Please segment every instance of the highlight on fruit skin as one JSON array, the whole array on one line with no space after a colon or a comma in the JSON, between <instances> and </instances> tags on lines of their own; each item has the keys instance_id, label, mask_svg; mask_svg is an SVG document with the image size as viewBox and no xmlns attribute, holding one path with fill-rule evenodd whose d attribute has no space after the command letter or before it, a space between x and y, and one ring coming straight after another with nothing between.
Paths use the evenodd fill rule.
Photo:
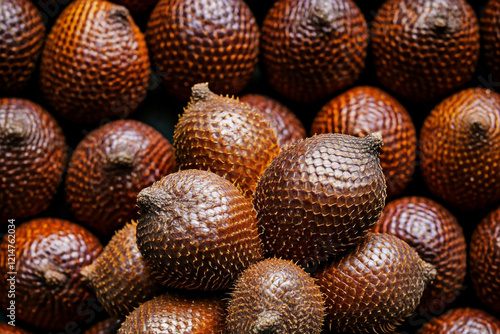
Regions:
<instances>
[{"instance_id":1,"label":"highlight on fruit skin","mask_svg":"<svg viewBox=\"0 0 500 334\"><path fill-rule=\"evenodd\" d=\"M385 178L381 169L378 156L382 143L382 136L378 132L362 138L341 134L329 134L316 135L287 145L269 165L260 178L254 196L254 205L257 211L259 228L267 254L295 261L305 267L313 267L319 263L343 252L360 242L371 227L377 222L385 204L386 192Z\"/></svg>"},{"instance_id":2,"label":"highlight on fruit skin","mask_svg":"<svg viewBox=\"0 0 500 334\"><path fill-rule=\"evenodd\" d=\"M43 108L39 105L26 99L14 98L0 98L0 180L0 220L2 224L9 219L26 218L39 214L49 207L62 180L68 154L66 140L61 128L55 119Z\"/></svg>"},{"instance_id":3,"label":"highlight on fruit skin","mask_svg":"<svg viewBox=\"0 0 500 334\"><path fill-rule=\"evenodd\" d=\"M421 328L417 333L420 334L469 334L473 333L488 334L495 334L500 333L500 320L485 311L479 309L467 307L452 309L437 317L432 319Z\"/></svg>"},{"instance_id":4,"label":"highlight on fruit skin","mask_svg":"<svg viewBox=\"0 0 500 334\"><path fill-rule=\"evenodd\" d=\"M137 198L140 216L137 228L137 244L145 262L155 278L165 286L173 288L209 290L219 290L228 288L240 272L262 259L262 246L257 227L255 211L250 200L246 198L227 180L209 171L195 170L186 170L170 174L141 191Z\"/></svg>"},{"instance_id":5,"label":"highlight on fruit skin","mask_svg":"<svg viewBox=\"0 0 500 334\"><path fill-rule=\"evenodd\" d=\"M436 277L436 271L432 265L422 260L414 249L397 237L383 233L369 233L357 247L346 254L336 258L319 269L313 275L325 296L326 312L326 325L332 330L338 332L361 333L372 331L386 333L391 331L404 320L411 315L416 308L426 285Z\"/></svg>"},{"instance_id":6,"label":"highlight on fruit skin","mask_svg":"<svg viewBox=\"0 0 500 334\"><path fill-rule=\"evenodd\" d=\"M313 278L300 267L291 261L274 258L270 258L254 264L241 273L231 291L227 311L227 329L229 334L258 333L278 333L299 334L304 333L317 334L321 333L325 314L323 296Z\"/></svg>"}]
</instances>

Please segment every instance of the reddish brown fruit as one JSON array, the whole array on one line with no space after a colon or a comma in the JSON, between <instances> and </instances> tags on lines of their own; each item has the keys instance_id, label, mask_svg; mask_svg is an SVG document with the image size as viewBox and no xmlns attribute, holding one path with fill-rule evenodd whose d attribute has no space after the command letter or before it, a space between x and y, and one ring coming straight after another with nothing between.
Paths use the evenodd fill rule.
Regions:
<instances>
[{"instance_id":1,"label":"reddish brown fruit","mask_svg":"<svg viewBox=\"0 0 500 334\"><path fill-rule=\"evenodd\" d=\"M137 216L136 197L141 190L175 169L175 159L172 145L162 135L149 125L133 120L118 120L107 124L89 133L78 145L71 158L66 178L66 193L67 201L76 218L101 234L106 236L110 236L127 222Z\"/></svg>"},{"instance_id":2,"label":"reddish brown fruit","mask_svg":"<svg viewBox=\"0 0 500 334\"><path fill-rule=\"evenodd\" d=\"M495 81L500 81L500 65L497 60L500 58L500 0L490 0L484 8L480 23L482 40L483 40L484 55L487 61L487 63L492 72L491 75L492 75L491 79Z\"/></svg>"},{"instance_id":3,"label":"reddish brown fruit","mask_svg":"<svg viewBox=\"0 0 500 334\"><path fill-rule=\"evenodd\" d=\"M67 152L66 141L61 128L49 113L37 104L27 100L14 98L2 98L0 102L0 217L2 223L8 219L31 217L44 211L50 204L61 181L67 159Z\"/></svg>"},{"instance_id":4,"label":"reddish brown fruit","mask_svg":"<svg viewBox=\"0 0 500 334\"><path fill-rule=\"evenodd\" d=\"M85 331L84 334L116 334L121 325L122 321L117 319L112 318L108 318L97 323Z\"/></svg>"},{"instance_id":5,"label":"reddish brown fruit","mask_svg":"<svg viewBox=\"0 0 500 334\"><path fill-rule=\"evenodd\" d=\"M414 101L427 101L442 97L465 85L471 78L475 70L479 58L480 46L479 25L474 10L465 0L389 0L384 2L378 11L371 29L373 58L377 77L382 84L404 98Z\"/></svg>"},{"instance_id":6,"label":"reddish brown fruit","mask_svg":"<svg viewBox=\"0 0 500 334\"><path fill-rule=\"evenodd\" d=\"M429 199L421 197L405 197L390 202L386 205L378 223L373 228L374 232L388 233L401 239L414 248L422 259L435 267L437 275L433 282L427 286L421 298L417 311L433 313L437 310L441 310L454 301L461 291L466 273L467 262L466 243L462 229L457 220L448 210L439 204Z\"/></svg>"},{"instance_id":7,"label":"reddish brown fruit","mask_svg":"<svg viewBox=\"0 0 500 334\"><path fill-rule=\"evenodd\" d=\"M16 326L14 326L4 323L0 323L0 332L3 334L30 334L29 332L22 329L16 324Z\"/></svg>"},{"instance_id":8,"label":"reddish brown fruit","mask_svg":"<svg viewBox=\"0 0 500 334\"><path fill-rule=\"evenodd\" d=\"M499 320L486 312L478 309L470 308L456 308L458 309L453 309L438 317L434 318L423 326L418 332L418 334L496 334L500 333L500 320Z\"/></svg>"},{"instance_id":9,"label":"reddish brown fruit","mask_svg":"<svg viewBox=\"0 0 500 334\"><path fill-rule=\"evenodd\" d=\"M124 117L133 112L146 96L146 90L149 84L150 70L149 56L144 37L125 7L102 0L76 0L68 5L57 19L48 36L42 55L40 71L41 89L46 100L62 116L77 123L93 123L109 118Z\"/></svg>"},{"instance_id":10,"label":"reddish brown fruit","mask_svg":"<svg viewBox=\"0 0 500 334\"><path fill-rule=\"evenodd\" d=\"M358 333L371 331L384 333L391 331L406 318L410 316L417 306L425 287L435 276L436 272L432 265L422 260L418 255L416 251L403 241L392 235L381 233L369 233L365 239L353 250L345 256L336 259L322 268L314 274L318 284L326 297L327 315L327 323L332 331Z\"/></svg>"},{"instance_id":11,"label":"reddish brown fruit","mask_svg":"<svg viewBox=\"0 0 500 334\"><path fill-rule=\"evenodd\" d=\"M254 204L258 214L259 226L265 249L269 254L299 262L304 266L313 265L345 250L360 242L368 231L378 220L385 203L386 193L385 179L380 166L378 156L383 138L377 133L361 138L340 134L324 134L297 141L285 147L262 174L255 192Z\"/></svg>"},{"instance_id":12,"label":"reddish brown fruit","mask_svg":"<svg viewBox=\"0 0 500 334\"><path fill-rule=\"evenodd\" d=\"M252 198L259 176L279 151L278 140L275 132L264 116L251 106L231 98L219 96L211 92L206 84L196 84L192 89L193 93L190 102L175 127L173 144L175 149L177 161L181 169L200 169L209 170L229 180L239 188L247 198Z\"/></svg>"},{"instance_id":13,"label":"reddish brown fruit","mask_svg":"<svg viewBox=\"0 0 500 334\"><path fill-rule=\"evenodd\" d=\"M15 229L15 240L9 235L5 236L0 244L0 275L4 283L13 276L9 272L18 272L15 276L15 295L16 320L47 330L64 330L68 322L78 322L85 319L81 309L90 293L84 287L79 274L83 267L93 262L102 249L100 242L95 236L79 225L64 220L53 218L38 218L22 224ZM0 285L0 301L1 306L4 312L10 302L7 289L11 288L9 283ZM11 246L15 241L14 257L16 261L14 271L11 268L6 254L11 254Z\"/></svg>"},{"instance_id":14,"label":"reddish brown fruit","mask_svg":"<svg viewBox=\"0 0 500 334\"><path fill-rule=\"evenodd\" d=\"M411 182L416 162L417 137L413 121L404 107L394 98L378 88L365 86L354 88L338 96L327 103L319 112L314 119L311 128L311 134L332 133L342 133L362 137L375 132L381 132L384 139L384 143L380 155L380 163L387 181L387 197L393 197L400 194L407 186Z\"/></svg>"},{"instance_id":15,"label":"reddish brown fruit","mask_svg":"<svg viewBox=\"0 0 500 334\"><path fill-rule=\"evenodd\" d=\"M250 201L246 198L227 180L211 172L198 170L186 170L168 175L139 193L138 200L140 218L137 228L137 243L146 264L158 280L167 286L175 288L210 290L226 289L240 272L252 264L262 259L262 247L257 228L255 211Z\"/></svg>"},{"instance_id":16,"label":"reddish brown fruit","mask_svg":"<svg viewBox=\"0 0 500 334\"><path fill-rule=\"evenodd\" d=\"M270 124L277 134L279 147L283 147L287 144L296 140L306 138L306 131L301 122L291 110L273 98L267 96L256 94L246 94L240 98L240 101L248 104L252 106L261 113Z\"/></svg>"},{"instance_id":17,"label":"reddish brown fruit","mask_svg":"<svg viewBox=\"0 0 500 334\"><path fill-rule=\"evenodd\" d=\"M2 27L0 30L0 94L15 94L24 89L32 75L35 68L36 62L41 52L45 35L45 26L41 14L31 1L27 0L4 0L0 2L0 22L2 22Z\"/></svg>"},{"instance_id":18,"label":"reddish brown fruit","mask_svg":"<svg viewBox=\"0 0 500 334\"><path fill-rule=\"evenodd\" d=\"M208 82L215 93L237 94L246 86L252 75L258 59L259 29L251 10L243 0L182 0L178 1L160 0L150 16L146 33L147 40L153 62L160 71L160 75L168 92L179 100L185 101L189 100L191 87L197 83Z\"/></svg>"},{"instance_id":19,"label":"reddish brown fruit","mask_svg":"<svg viewBox=\"0 0 500 334\"><path fill-rule=\"evenodd\" d=\"M493 211L479 223L472 235L469 253L470 265L470 273L475 292L482 302L487 306L500 313L500 207Z\"/></svg>"},{"instance_id":20,"label":"reddish brown fruit","mask_svg":"<svg viewBox=\"0 0 500 334\"><path fill-rule=\"evenodd\" d=\"M498 125L500 121L500 95L489 90L477 88L472 88L464 90L449 97L436 106L425 120L420 135L420 145L421 171L428 188L437 196L452 205L467 210L479 209L500 201L500 129Z\"/></svg>"},{"instance_id":21,"label":"reddish brown fruit","mask_svg":"<svg viewBox=\"0 0 500 334\"><path fill-rule=\"evenodd\" d=\"M261 54L269 82L273 88L281 94L290 99L302 102L311 102L327 96L354 83L364 68L368 42L368 28L364 17L357 5L351 0L278 0L267 14L262 26Z\"/></svg>"}]
</instances>

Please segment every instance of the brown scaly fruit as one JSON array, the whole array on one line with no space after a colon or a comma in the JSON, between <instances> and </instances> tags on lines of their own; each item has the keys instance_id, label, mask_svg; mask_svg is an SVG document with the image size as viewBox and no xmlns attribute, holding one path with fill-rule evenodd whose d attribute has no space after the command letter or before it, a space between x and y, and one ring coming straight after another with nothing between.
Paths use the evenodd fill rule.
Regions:
<instances>
[{"instance_id":1,"label":"brown scaly fruit","mask_svg":"<svg viewBox=\"0 0 500 334\"><path fill-rule=\"evenodd\" d=\"M235 99L214 94L209 89L207 83L193 85L191 100L175 127L173 145L175 149L177 161L181 169L198 169L209 170L227 179L236 185L246 197L251 198L255 189L259 177L266 167L277 154L279 150L277 135L263 115L252 107Z\"/></svg>"},{"instance_id":2,"label":"brown scaly fruit","mask_svg":"<svg viewBox=\"0 0 500 334\"><path fill-rule=\"evenodd\" d=\"M483 304L500 313L500 208L497 208L488 214L476 227L472 235L470 246L469 255L470 274L474 289Z\"/></svg>"},{"instance_id":3,"label":"brown scaly fruit","mask_svg":"<svg viewBox=\"0 0 500 334\"><path fill-rule=\"evenodd\" d=\"M17 324L14 326L10 325L6 323L1 323L0 321L0 332L3 334L30 334L30 332L20 328Z\"/></svg>"},{"instance_id":4,"label":"brown scaly fruit","mask_svg":"<svg viewBox=\"0 0 500 334\"><path fill-rule=\"evenodd\" d=\"M360 242L367 232L378 220L385 203L386 193L385 179L380 166L378 155L383 141L379 132L362 138L341 134L323 134L297 141L285 147L262 174L255 192L254 205L257 211L259 226L265 249L269 254L299 262L305 266L314 265L321 261L340 253Z\"/></svg>"},{"instance_id":5,"label":"brown scaly fruit","mask_svg":"<svg viewBox=\"0 0 500 334\"><path fill-rule=\"evenodd\" d=\"M250 200L244 197L235 186L225 179L211 172L199 170L187 170L170 174L139 193L137 202L140 212L140 218L137 228L137 243L146 264L156 278L166 286L176 288L210 290L227 289L241 271L262 259L262 247L256 223L256 213Z\"/></svg>"},{"instance_id":6,"label":"brown scaly fruit","mask_svg":"<svg viewBox=\"0 0 500 334\"><path fill-rule=\"evenodd\" d=\"M414 101L428 101L442 97L465 85L471 78L474 72L478 61L480 49L480 41L479 26L475 12L466 0L389 0L384 2L378 11L371 29L371 39L374 64L377 76L380 82L395 93L407 99Z\"/></svg>"},{"instance_id":7,"label":"brown scaly fruit","mask_svg":"<svg viewBox=\"0 0 500 334\"><path fill-rule=\"evenodd\" d=\"M28 0L4 0L0 2L0 22L2 22L2 29L0 29L0 94L16 94L23 90L31 77L36 65L36 62L41 52L45 35L45 26L41 14L32 2Z\"/></svg>"},{"instance_id":8,"label":"brown scaly fruit","mask_svg":"<svg viewBox=\"0 0 500 334\"><path fill-rule=\"evenodd\" d=\"M500 95L487 89L477 88L470 88L457 93L445 99L432 110L425 120L421 130L419 147L421 163L420 167L424 180L431 191L438 197L452 205L465 210L473 210L482 208L500 201L500 133Z\"/></svg>"},{"instance_id":9,"label":"brown scaly fruit","mask_svg":"<svg viewBox=\"0 0 500 334\"><path fill-rule=\"evenodd\" d=\"M417 311L421 313L433 313L437 310L442 310L459 295L466 275L467 265L466 241L462 229L457 220L448 210L441 205L427 198L413 196L400 198L390 202L386 205L378 223L374 227L372 231L391 234L401 239L414 248L422 259L435 267L437 275L433 282L427 286L421 298Z\"/></svg>"},{"instance_id":10,"label":"brown scaly fruit","mask_svg":"<svg viewBox=\"0 0 500 334\"><path fill-rule=\"evenodd\" d=\"M69 205L76 218L94 230L105 236L111 236L113 232L137 216L136 197L141 190L175 169L175 159L172 145L160 133L150 126L136 120L118 120L109 123L89 133L77 146L70 160L66 178L66 198Z\"/></svg>"},{"instance_id":11,"label":"brown scaly fruit","mask_svg":"<svg viewBox=\"0 0 500 334\"><path fill-rule=\"evenodd\" d=\"M118 319L110 318L108 318L97 323L86 330L83 334L116 334L122 323L122 321Z\"/></svg>"},{"instance_id":12,"label":"brown scaly fruit","mask_svg":"<svg viewBox=\"0 0 500 334\"><path fill-rule=\"evenodd\" d=\"M116 318L123 319L139 305L161 293L162 289L161 285L154 279L146 268L141 254L137 246L136 230L137 222L133 221L125 226L114 235L96 260L91 264L83 268L81 274L86 283L95 293L97 299L111 316Z\"/></svg>"},{"instance_id":13,"label":"brown scaly fruit","mask_svg":"<svg viewBox=\"0 0 500 334\"><path fill-rule=\"evenodd\" d=\"M4 283L12 277L8 272L16 271L15 280L16 320L47 330L65 330L67 323L81 321L85 319L81 309L89 296L89 291L85 288L80 276L80 270L94 261L102 249L100 242L96 237L80 225L68 221L55 218L38 218L22 224L16 228L14 257L16 261L14 271L10 266L11 262L7 259L7 254L12 254L11 249L13 242L12 235L5 236L0 244L0 275ZM0 286L0 306L5 311L10 302L7 289L11 289L12 282Z\"/></svg>"},{"instance_id":14,"label":"brown scaly fruit","mask_svg":"<svg viewBox=\"0 0 500 334\"><path fill-rule=\"evenodd\" d=\"M147 41L153 63L157 66L164 84L168 92L179 100L186 101L190 98L190 88L194 85L201 82L209 82L212 89L215 93L238 94L245 87L251 78L258 60L259 34L259 29L252 12L243 0L180 0L176 1L160 0L155 7L149 19L146 33Z\"/></svg>"},{"instance_id":15,"label":"brown scaly fruit","mask_svg":"<svg viewBox=\"0 0 500 334\"><path fill-rule=\"evenodd\" d=\"M67 150L66 141L61 128L53 117L39 105L25 99L11 98L2 98L0 103L0 220L4 223L7 219L26 218L39 214L49 206L61 182L67 159Z\"/></svg>"},{"instance_id":16,"label":"brown scaly fruit","mask_svg":"<svg viewBox=\"0 0 500 334\"><path fill-rule=\"evenodd\" d=\"M452 309L426 323L418 332L418 334L496 334L500 333L500 320L482 310L466 307L468 308L460 308Z\"/></svg>"},{"instance_id":17,"label":"brown scaly fruit","mask_svg":"<svg viewBox=\"0 0 500 334\"><path fill-rule=\"evenodd\" d=\"M65 118L78 123L94 123L109 118L125 117L134 111L145 97L150 75L150 66L148 52L144 37L125 7L102 0L77 0L70 3L57 19L48 36L42 53L40 69L40 84L44 97L56 112Z\"/></svg>"},{"instance_id":18,"label":"brown scaly fruit","mask_svg":"<svg viewBox=\"0 0 500 334\"><path fill-rule=\"evenodd\" d=\"M386 179L387 187L387 197L393 197L400 194L407 186L411 182L416 163L417 147L417 137L413 121L404 107L390 95L375 87L362 86L351 89L329 101L318 113L313 120L311 128L311 134L331 133L342 133L362 137L374 132L381 132L384 139L384 143L380 155L380 163Z\"/></svg>"},{"instance_id":19,"label":"brown scaly fruit","mask_svg":"<svg viewBox=\"0 0 500 334\"><path fill-rule=\"evenodd\" d=\"M325 97L354 83L364 68L368 42L368 28L364 17L357 5L351 0L280 0L275 2L265 18L262 27L261 51L263 63L270 85L279 93L290 99L302 102L311 102Z\"/></svg>"},{"instance_id":20,"label":"brown scaly fruit","mask_svg":"<svg viewBox=\"0 0 500 334\"><path fill-rule=\"evenodd\" d=\"M500 81L500 67L497 60L500 58L500 0L489 0L483 10L480 23L481 35L483 41L484 55L487 61L487 63L492 72L491 75L492 75L491 79L495 81Z\"/></svg>"},{"instance_id":21,"label":"brown scaly fruit","mask_svg":"<svg viewBox=\"0 0 500 334\"><path fill-rule=\"evenodd\" d=\"M338 258L318 270L314 275L321 290L325 294L327 313L327 324L331 330L338 332L361 333L371 331L385 333L391 331L406 318L410 316L416 308L426 285L435 277L436 272L433 266L420 258L415 250L402 240L392 235L381 233L368 233L365 239L346 255Z\"/></svg>"},{"instance_id":22,"label":"brown scaly fruit","mask_svg":"<svg viewBox=\"0 0 500 334\"><path fill-rule=\"evenodd\" d=\"M283 147L287 144L296 140L306 138L306 131L302 123L290 109L278 101L268 96L257 94L247 94L240 97L240 101L248 104L252 106L262 114L271 125L277 134L279 147Z\"/></svg>"},{"instance_id":23,"label":"brown scaly fruit","mask_svg":"<svg viewBox=\"0 0 500 334\"><path fill-rule=\"evenodd\" d=\"M300 334L304 333L315 334L321 333L325 314L323 296L313 278L300 267L290 261L274 258L264 260L251 266L240 275L232 290L227 311L227 325L228 333L234 334L251 333L257 334L274 333Z\"/></svg>"}]
</instances>

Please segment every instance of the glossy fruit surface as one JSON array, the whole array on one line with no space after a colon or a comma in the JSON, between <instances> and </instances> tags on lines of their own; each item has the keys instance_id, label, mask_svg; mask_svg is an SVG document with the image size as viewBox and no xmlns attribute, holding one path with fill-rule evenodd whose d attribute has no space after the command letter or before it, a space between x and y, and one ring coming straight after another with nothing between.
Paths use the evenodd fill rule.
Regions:
<instances>
[{"instance_id":1,"label":"glossy fruit surface","mask_svg":"<svg viewBox=\"0 0 500 334\"><path fill-rule=\"evenodd\" d=\"M455 308L457 309L452 309L440 316L433 319L424 325L418 334L495 334L500 333L500 321L493 316L481 310L472 308Z\"/></svg>"},{"instance_id":2,"label":"glossy fruit surface","mask_svg":"<svg viewBox=\"0 0 500 334\"><path fill-rule=\"evenodd\" d=\"M500 0L489 0L483 10L480 23L481 30L482 44L484 50L484 54L491 72L491 79L495 81L500 81L500 66L497 61L500 57Z\"/></svg>"}]
</instances>

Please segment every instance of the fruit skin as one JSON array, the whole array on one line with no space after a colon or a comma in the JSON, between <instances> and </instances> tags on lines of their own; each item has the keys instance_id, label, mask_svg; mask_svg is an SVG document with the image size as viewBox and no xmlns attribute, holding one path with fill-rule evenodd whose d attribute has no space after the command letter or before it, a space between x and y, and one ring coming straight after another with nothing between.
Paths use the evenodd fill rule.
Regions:
<instances>
[{"instance_id":1,"label":"fruit skin","mask_svg":"<svg viewBox=\"0 0 500 334\"><path fill-rule=\"evenodd\" d=\"M147 47L144 36L133 20L126 8L103 0L77 0L70 3L57 19L48 36L42 53L40 69L40 86L44 97L54 110L71 121L83 124L89 124L110 118L125 117L132 113L145 98L150 76L150 65Z\"/></svg>"},{"instance_id":2,"label":"fruit skin","mask_svg":"<svg viewBox=\"0 0 500 334\"><path fill-rule=\"evenodd\" d=\"M209 290L227 289L238 274L252 264L262 259L262 247L257 228L255 211L250 200L246 199L229 181L211 172L199 170L188 170L171 173L138 194L138 203L140 218L137 227L137 243L146 264L153 274L163 285L174 288Z\"/></svg>"},{"instance_id":3,"label":"fruit skin","mask_svg":"<svg viewBox=\"0 0 500 334\"><path fill-rule=\"evenodd\" d=\"M279 93L292 100L302 102L312 102L325 97L354 83L364 68L368 42L368 28L364 17L357 5L351 0L278 0L267 14L261 27L261 49L262 61L270 85Z\"/></svg>"},{"instance_id":4,"label":"fruit skin","mask_svg":"<svg viewBox=\"0 0 500 334\"><path fill-rule=\"evenodd\" d=\"M403 240L416 250L419 256L425 261L433 265L438 273L432 284L427 285L421 298L417 311L421 313L427 312L431 313L443 309L459 295L466 275L467 265L466 241L462 229L457 220L446 208L434 201L424 197L413 196L396 199L386 205L378 222L373 228L373 232L387 233L395 236Z\"/></svg>"},{"instance_id":5,"label":"fruit skin","mask_svg":"<svg viewBox=\"0 0 500 334\"><path fill-rule=\"evenodd\" d=\"M144 302L151 299L162 292L162 287L152 276L146 268L141 254L137 246L136 230L137 222L133 221L126 225L116 233L105 247L97 259L91 264L82 269L81 274L86 283L95 293L98 300L112 317L123 319L138 306Z\"/></svg>"},{"instance_id":6,"label":"fruit skin","mask_svg":"<svg viewBox=\"0 0 500 334\"><path fill-rule=\"evenodd\" d=\"M121 325L122 321L117 319L112 318L108 318L97 323L85 331L84 334L116 334Z\"/></svg>"},{"instance_id":7,"label":"fruit skin","mask_svg":"<svg viewBox=\"0 0 500 334\"><path fill-rule=\"evenodd\" d=\"M419 147L421 163L420 168L425 182L432 193L452 205L463 210L473 210L480 209L500 201L500 167L498 163L500 152L499 129L498 125L500 118L500 95L487 89L477 88L469 88L461 91L447 98L437 105L426 118L421 129Z\"/></svg>"},{"instance_id":8,"label":"fruit skin","mask_svg":"<svg viewBox=\"0 0 500 334\"><path fill-rule=\"evenodd\" d=\"M474 289L483 304L500 313L500 217L500 207L489 213L476 227L472 235L470 246L469 255L470 274Z\"/></svg>"},{"instance_id":9,"label":"fruit skin","mask_svg":"<svg viewBox=\"0 0 500 334\"><path fill-rule=\"evenodd\" d=\"M27 218L41 213L49 206L61 182L68 155L66 141L62 130L54 118L42 107L28 100L16 98L1 98L0 103L0 180L0 220L5 223L8 219Z\"/></svg>"},{"instance_id":10,"label":"fruit skin","mask_svg":"<svg viewBox=\"0 0 500 334\"><path fill-rule=\"evenodd\" d=\"M266 169L260 178L254 197L254 205L257 211L259 228L266 252L271 255L299 262L302 266L309 267L340 253L360 242L371 227L377 222L385 204L386 192L385 179L380 166L378 156L382 141L380 134L376 133L362 138L341 134L323 134L297 141L285 147Z\"/></svg>"},{"instance_id":11,"label":"fruit skin","mask_svg":"<svg viewBox=\"0 0 500 334\"><path fill-rule=\"evenodd\" d=\"M258 179L267 166L279 152L278 137L264 116L255 109L247 104L228 97L219 96L210 91L207 83L193 85L191 101L185 109L174 129L173 144L180 169L198 169L209 170L227 179L237 186L247 198L252 198Z\"/></svg>"},{"instance_id":12,"label":"fruit skin","mask_svg":"<svg viewBox=\"0 0 500 334\"><path fill-rule=\"evenodd\" d=\"M409 100L418 102L434 100L443 97L466 84L472 77L478 61L480 50L480 37L478 20L472 7L464 0L388 0L379 8L371 29L371 46L376 74L381 84L397 94Z\"/></svg>"},{"instance_id":13,"label":"fruit skin","mask_svg":"<svg viewBox=\"0 0 500 334\"><path fill-rule=\"evenodd\" d=\"M64 330L67 323L81 321L85 319L81 309L90 293L84 286L79 273L83 267L93 262L103 248L100 241L86 229L79 225L65 220L54 218L37 218L17 226L15 233L15 272L17 272L15 279L16 320L47 330ZM11 244L10 237L5 236L0 243L0 276L5 283L11 276L7 273L11 272L7 256ZM4 312L9 304L7 285L0 285L0 304Z\"/></svg>"},{"instance_id":14,"label":"fruit skin","mask_svg":"<svg viewBox=\"0 0 500 334\"><path fill-rule=\"evenodd\" d=\"M41 14L31 1L27 0L3 0L0 4L0 22L2 22L2 28L0 31L0 94L16 94L23 90L34 72L37 60L42 50L45 34L45 26Z\"/></svg>"},{"instance_id":15,"label":"fruit skin","mask_svg":"<svg viewBox=\"0 0 500 334\"><path fill-rule=\"evenodd\" d=\"M371 331L385 333L391 331L406 318L410 316L417 306L425 287L436 275L434 267L420 258L415 250L399 238L385 233L368 233L365 239L354 249L344 256L337 258L323 267L313 274L321 290L325 294L327 311L327 324L331 330L339 332L362 333Z\"/></svg>"},{"instance_id":16,"label":"fruit skin","mask_svg":"<svg viewBox=\"0 0 500 334\"><path fill-rule=\"evenodd\" d=\"M496 0L489 0L483 10L480 22L481 37L483 42L484 54L488 65L492 72L492 79L495 81L500 81L500 67L496 60L500 58L500 1Z\"/></svg>"},{"instance_id":17,"label":"fruit skin","mask_svg":"<svg viewBox=\"0 0 500 334\"><path fill-rule=\"evenodd\" d=\"M317 334L321 333L325 314L323 296L315 282L308 273L292 262L275 258L270 258L257 263L251 266L240 275L232 290L227 311L227 325L228 333L278 333L299 334L304 333Z\"/></svg>"},{"instance_id":18,"label":"fruit skin","mask_svg":"<svg viewBox=\"0 0 500 334\"><path fill-rule=\"evenodd\" d=\"M238 94L247 84L251 78L258 61L259 35L259 28L251 11L243 0L160 0L155 7L148 22L146 33L147 41L153 63L159 70L164 85L169 93L179 100L188 102L190 95L190 88L197 83L208 82L215 93Z\"/></svg>"},{"instance_id":19,"label":"fruit skin","mask_svg":"<svg viewBox=\"0 0 500 334\"><path fill-rule=\"evenodd\" d=\"M117 120L104 125L88 134L77 146L70 160L65 183L67 201L72 211L77 219L100 234L106 236L111 236L115 231L137 216L136 197L141 190L175 169L175 159L172 145L157 131L152 127L136 120Z\"/></svg>"},{"instance_id":20,"label":"fruit skin","mask_svg":"<svg viewBox=\"0 0 500 334\"><path fill-rule=\"evenodd\" d=\"M418 334L495 334L500 333L500 321L483 310L465 307L467 308L458 308L450 310L438 317L434 318L424 325L418 332Z\"/></svg>"},{"instance_id":21,"label":"fruit skin","mask_svg":"<svg viewBox=\"0 0 500 334\"><path fill-rule=\"evenodd\" d=\"M0 321L0 332L3 334L30 334L29 332L24 330L20 328L16 324L16 326L9 325L5 323L1 323Z\"/></svg>"},{"instance_id":22,"label":"fruit skin","mask_svg":"<svg viewBox=\"0 0 500 334\"><path fill-rule=\"evenodd\" d=\"M415 170L417 149L417 137L414 125L411 117L404 107L395 99L385 92L375 87L362 86L353 88L329 101L318 113L313 120L311 128L311 134L331 133L342 133L362 137L374 132L381 132L384 139L384 143L380 155L380 163L386 179L387 187L387 198L394 197L402 192L411 181Z\"/></svg>"}]
</instances>

